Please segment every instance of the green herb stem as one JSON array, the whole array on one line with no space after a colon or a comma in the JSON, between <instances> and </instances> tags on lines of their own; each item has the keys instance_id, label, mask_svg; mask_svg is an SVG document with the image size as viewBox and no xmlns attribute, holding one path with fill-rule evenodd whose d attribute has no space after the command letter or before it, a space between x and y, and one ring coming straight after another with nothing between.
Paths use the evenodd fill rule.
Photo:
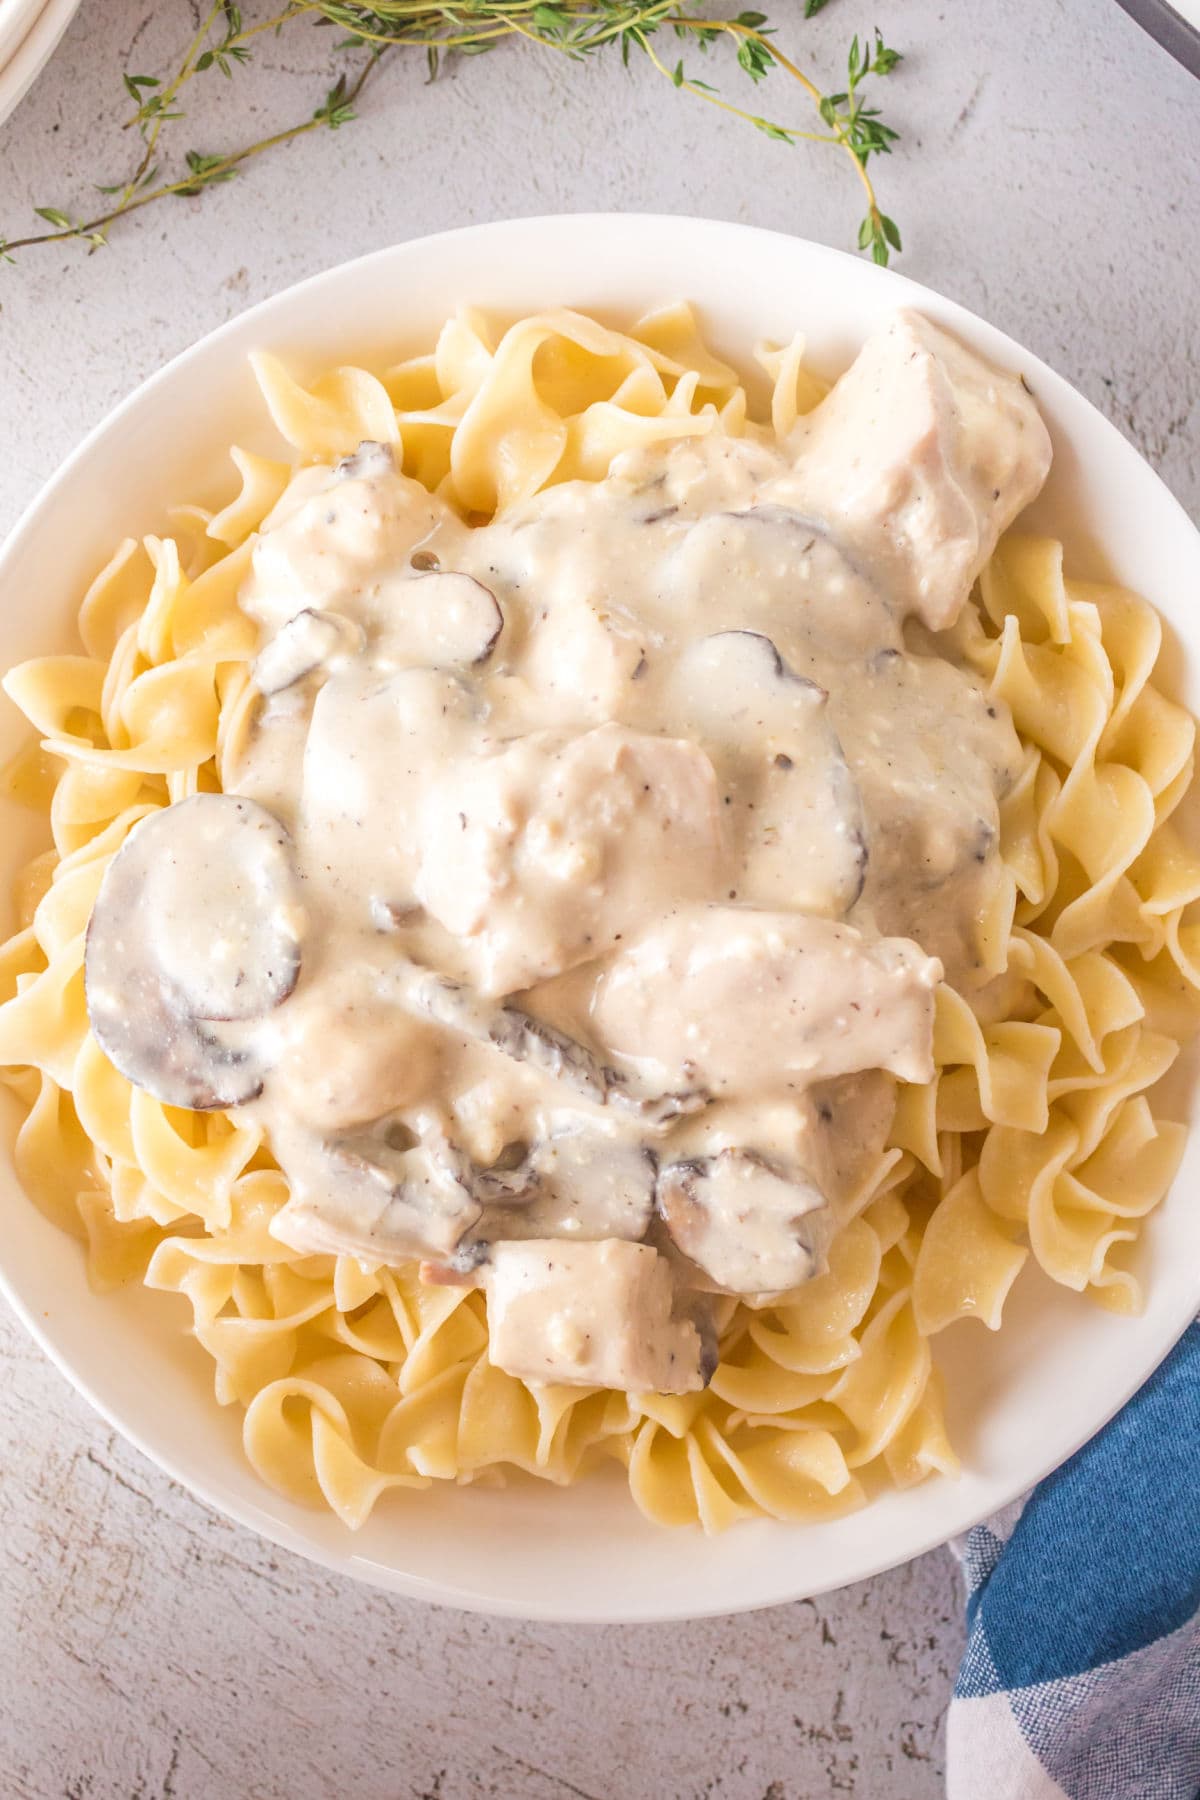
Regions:
<instances>
[{"instance_id":1,"label":"green herb stem","mask_svg":"<svg viewBox=\"0 0 1200 1800\"><path fill-rule=\"evenodd\" d=\"M826 94L777 44L765 14L745 11L732 18L710 18L679 10L678 0L447 0L441 5L425 0L293 0L268 19L246 26L234 0L214 0L170 80L126 72L122 81L136 108L123 125L143 134L142 154L126 180L100 190L114 202L90 220L53 206L33 209L53 229L0 240L0 259L37 244L80 239L96 250L115 221L169 196L191 196L232 177L251 159L318 128L338 128L355 118L355 102L384 55L398 47L424 50L432 80L446 57L486 53L505 39L519 38L579 60L616 44L626 65L636 53L676 87L784 143L817 142L840 148L852 160L868 204L857 242L882 264L902 245L898 228L880 209L868 165L871 156L889 153L898 136L861 94L865 80L889 75L901 59L876 30L873 43L853 40L847 60L845 92ZM342 75L310 118L228 154L184 152L185 173L155 185L164 128L185 116L179 101L188 84L215 69L228 78L252 59L251 42L305 19L320 26L338 26L348 34L339 46L368 52L351 79ZM738 68L757 85L775 70L795 81L817 111L823 131L782 124L725 99L713 85L665 58L652 40L665 31L705 53L721 41L735 47ZM805 18L821 10L829 0L806 0Z\"/></svg>"}]
</instances>

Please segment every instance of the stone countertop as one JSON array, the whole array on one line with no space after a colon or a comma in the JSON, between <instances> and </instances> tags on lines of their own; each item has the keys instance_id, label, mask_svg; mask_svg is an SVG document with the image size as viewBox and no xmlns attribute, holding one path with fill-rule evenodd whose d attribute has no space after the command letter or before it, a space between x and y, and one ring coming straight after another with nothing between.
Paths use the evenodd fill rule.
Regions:
<instances>
[{"instance_id":1,"label":"stone countertop","mask_svg":"<svg viewBox=\"0 0 1200 1800\"><path fill-rule=\"evenodd\" d=\"M571 1800L817 1800L827 1794L930 1800L942 1791L943 1715L962 1641L958 1576L948 1551L826 1598L758 1615L669 1627L579 1628L522 1625L429 1609L354 1586L261 1543L192 1500L95 1419L6 1314L0 1318L0 1793L15 1800L358 1800ZM711 214L848 244L858 213L852 177L827 150L784 148L668 89L658 76L507 47L428 86L417 59L382 70L353 127L302 139L203 199L167 202L116 228L110 249L89 259L75 245L33 251L0 273L0 530L105 410L164 360L254 301L326 265L401 238L503 215L606 208ZM905 141L878 173L882 201L905 232L900 268L973 307L1054 364L1136 441L1188 507L1200 512L1200 443L1195 424L1200 342L1192 243L1200 210L1200 91L1110 0L1048 0L1001 8L975 0L836 1L805 26L798 0L774 0L774 17L830 86L850 34L880 22L907 57L887 96ZM165 69L196 14L183 0L86 0L53 62L0 134L0 229L15 235L32 204L78 208L122 170L119 70ZM187 126L187 142L209 150L305 117L327 86L330 41L299 27L264 50L261 79L234 92L214 76Z\"/></svg>"}]
</instances>

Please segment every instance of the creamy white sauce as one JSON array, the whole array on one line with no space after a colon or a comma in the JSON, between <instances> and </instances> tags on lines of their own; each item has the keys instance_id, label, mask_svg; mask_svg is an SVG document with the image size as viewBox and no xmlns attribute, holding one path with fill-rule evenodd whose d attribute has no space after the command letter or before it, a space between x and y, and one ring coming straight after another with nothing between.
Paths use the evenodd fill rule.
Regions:
<instances>
[{"instance_id":1,"label":"creamy white sauce","mask_svg":"<svg viewBox=\"0 0 1200 1800\"><path fill-rule=\"evenodd\" d=\"M786 444L713 435L619 457L605 482L558 485L490 525L469 527L370 446L338 469L305 469L264 527L241 603L264 633L256 677L263 695L231 783L290 831L304 921L299 982L257 1028L263 1091L250 1103L291 1182L292 1198L272 1228L289 1244L383 1261L425 1257L433 1279L478 1279L487 1289L492 1360L522 1377L682 1392L708 1379L702 1296L714 1290L759 1293L806 1278L889 1123L891 1081L929 1078L934 990L942 972L967 989L980 980L974 925L996 869L998 803L1020 760L1012 722L931 632L951 626L997 536L1045 480L1049 440L1028 395L916 316L900 315Z\"/></svg>"}]
</instances>

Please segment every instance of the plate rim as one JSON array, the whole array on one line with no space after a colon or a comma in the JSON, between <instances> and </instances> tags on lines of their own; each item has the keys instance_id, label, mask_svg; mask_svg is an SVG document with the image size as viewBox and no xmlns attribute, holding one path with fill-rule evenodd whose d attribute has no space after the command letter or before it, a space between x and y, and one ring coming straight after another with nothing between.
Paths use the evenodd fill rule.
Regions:
<instances>
[{"instance_id":1,"label":"plate rim","mask_svg":"<svg viewBox=\"0 0 1200 1800\"><path fill-rule=\"evenodd\" d=\"M13 61L49 0L0 0L0 73Z\"/></svg>"}]
</instances>

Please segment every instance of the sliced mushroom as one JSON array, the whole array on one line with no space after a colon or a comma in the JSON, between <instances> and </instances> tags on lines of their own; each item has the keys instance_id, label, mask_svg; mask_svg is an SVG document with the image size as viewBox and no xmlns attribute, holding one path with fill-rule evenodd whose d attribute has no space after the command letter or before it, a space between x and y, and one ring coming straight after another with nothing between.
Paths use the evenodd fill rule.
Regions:
<instances>
[{"instance_id":1,"label":"sliced mushroom","mask_svg":"<svg viewBox=\"0 0 1200 1800\"><path fill-rule=\"evenodd\" d=\"M263 695L271 695L284 690L318 669L327 667L338 658L355 655L363 648L365 637L361 627L353 621L335 612L304 609L284 624L258 654L251 671L252 680Z\"/></svg>"},{"instance_id":2,"label":"sliced mushroom","mask_svg":"<svg viewBox=\"0 0 1200 1800\"><path fill-rule=\"evenodd\" d=\"M417 571L391 584L386 591L389 610L389 629L395 631L409 661L430 666L477 666L489 660L504 627L504 615L494 592L473 577L461 572L434 569Z\"/></svg>"},{"instance_id":3,"label":"sliced mushroom","mask_svg":"<svg viewBox=\"0 0 1200 1800\"><path fill-rule=\"evenodd\" d=\"M494 1248L503 1242L557 1238L576 1241L598 1241L607 1237L636 1243L644 1238L653 1218L657 1158L649 1147L624 1145L583 1124L555 1134L533 1147L513 1146L524 1152L519 1161L506 1158L486 1170L463 1164L463 1181L484 1204L483 1215L448 1258L422 1264L422 1279L438 1285L475 1285L483 1278Z\"/></svg>"},{"instance_id":4,"label":"sliced mushroom","mask_svg":"<svg viewBox=\"0 0 1200 1800\"><path fill-rule=\"evenodd\" d=\"M106 871L88 925L85 959L86 999L92 1030L102 1050L125 1077L167 1104L199 1110L241 1105L262 1090L264 1059L249 1027L281 1004L294 989L300 971L302 914L289 834L265 808L234 795L201 794L152 814L136 826Z\"/></svg>"},{"instance_id":5,"label":"sliced mushroom","mask_svg":"<svg viewBox=\"0 0 1200 1800\"><path fill-rule=\"evenodd\" d=\"M354 452L340 459L334 466L333 473L335 477L343 479L376 479L396 472L395 456L391 446L375 440L363 440Z\"/></svg>"},{"instance_id":6,"label":"sliced mushroom","mask_svg":"<svg viewBox=\"0 0 1200 1800\"><path fill-rule=\"evenodd\" d=\"M584 1044L520 1009L491 1002L462 984L412 963L397 966L396 976L404 1002L423 1015L478 1042L486 1043L513 1060L530 1065L596 1106L611 1106L633 1114L651 1130L703 1109L711 1097L701 1089L684 1084L672 1092L639 1093L623 1073L605 1064Z\"/></svg>"},{"instance_id":7,"label":"sliced mushroom","mask_svg":"<svg viewBox=\"0 0 1200 1800\"><path fill-rule=\"evenodd\" d=\"M434 1135L407 1148L397 1148L380 1132L335 1138L322 1143L315 1163L310 1150L292 1159L285 1144L281 1158L290 1175L296 1171L291 1199L272 1222L271 1230L280 1240L306 1253L355 1255L370 1261L392 1263L426 1255L442 1258L452 1255L464 1234L480 1217L481 1207L466 1183L461 1162L444 1140Z\"/></svg>"},{"instance_id":8,"label":"sliced mushroom","mask_svg":"<svg viewBox=\"0 0 1200 1800\"><path fill-rule=\"evenodd\" d=\"M899 629L885 592L857 566L826 524L801 505L763 504L737 512L706 512L689 527L672 554L672 570L684 616L708 617L712 630L744 627L781 633L789 660L821 668L859 658L864 644L899 642ZM786 478L770 477L760 487L769 493L786 484Z\"/></svg>"},{"instance_id":9,"label":"sliced mushroom","mask_svg":"<svg viewBox=\"0 0 1200 1800\"><path fill-rule=\"evenodd\" d=\"M584 1125L577 1129L558 1132L534 1146L518 1169L481 1171L473 1191L486 1202L484 1214L470 1235L473 1243L490 1244L500 1240L563 1237L579 1240L610 1238L638 1241L644 1237L653 1211L657 1160L647 1147L626 1145Z\"/></svg>"},{"instance_id":10,"label":"sliced mushroom","mask_svg":"<svg viewBox=\"0 0 1200 1800\"><path fill-rule=\"evenodd\" d=\"M710 1379L716 1359L694 1322L674 1313L675 1293L670 1266L652 1247L609 1238L598 1242L568 1244L558 1239L496 1244L483 1273L489 1331L488 1358L494 1365L523 1380L644 1392L677 1393L700 1391Z\"/></svg>"},{"instance_id":11,"label":"sliced mushroom","mask_svg":"<svg viewBox=\"0 0 1200 1800\"><path fill-rule=\"evenodd\" d=\"M740 862L735 892L738 899L761 905L780 905L842 917L863 891L868 855L861 799L828 713L828 694L818 684L790 670L771 638L754 631L732 629L689 644L679 662L673 684L675 705L681 708L690 728L709 747L727 784Z\"/></svg>"},{"instance_id":12,"label":"sliced mushroom","mask_svg":"<svg viewBox=\"0 0 1200 1800\"><path fill-rule=\"evenodd\" d=\"M776 682L794 682L795 697L819 708L826 696L818 683L791 672L770 636L750 629L734 629L712 634L691 647L701 658L688 669L693 676L704 674L706 659L709 672L715 671L727 685L696 695L697 712L719 732L723 721L730 720L763 724L774 711L774 700L769 698Z\"/></svg>"},{"instance_id":13,"label":"sliced mushroom","mask_svg":"<svg viewBox=\"0 0 1200 1800\"><path fill-rule=\"evenodd\" d=\"M689 1117L705 1109L711 1102L712 1096L703 1087L683 1085L669 1092L638 1096L626 1085L626 1076L607 1069L611 1082L607 1095L608 1103L631 1113L650 1130L665 1129L680 1118ZM685 1080L690 1070L684 1067Z\"/></svg>"},{"instance_id":14,"label":"sliced mushroom","mask_svg":"<svg viewBox=\"0 0 1200 1800\"><path fill-rule=\"evenodd\" d=\"M733 1148L708 1158L678 1162L661 1169L655 1194L659 1211L676 1246L726 1292L740 1295L779 1292L795 1287L819 1272L829 1218L824 1197L807 1176L784 1174L755 1152Z\"/></svg>"},{"instance_id":15,"label":"sliced mushroom","mask_svg":"<svg viewBox=\"0 0 1200 1800\"><path fill-rule=\"evenodd\" d=\"M527 1063L599 1106L605 1103L608 1084L605 1071L593 1054L577 1041L521 1010L492 1003L467 987L437 973L411 965L404 995L418 1012L478 1042L487 1043L515 1061Z\"/></svg>"},{"instance_id":16,"label":"sliced mushroom","mask_svg":"<svg viewBox=\"0 0 1200 1800\"><path fill-rule=\"evenodd\" d=\"M994 853L999 820L997 798L1019 769L1021 750L1006 708L995 706L981 680L939 657L911 654L874 658L852 689L853 701L840 694L831 699L831 709L853 751L854 767L868 821L872 853L864 899L878 930L914 935L959 978L977 955L974 920L964 884L977 878ZM949 882L956 897L950 905L939 904L936 895ZM953 753L947 754L947 720L953 720Z\"/></svg>"}]
</instances>

